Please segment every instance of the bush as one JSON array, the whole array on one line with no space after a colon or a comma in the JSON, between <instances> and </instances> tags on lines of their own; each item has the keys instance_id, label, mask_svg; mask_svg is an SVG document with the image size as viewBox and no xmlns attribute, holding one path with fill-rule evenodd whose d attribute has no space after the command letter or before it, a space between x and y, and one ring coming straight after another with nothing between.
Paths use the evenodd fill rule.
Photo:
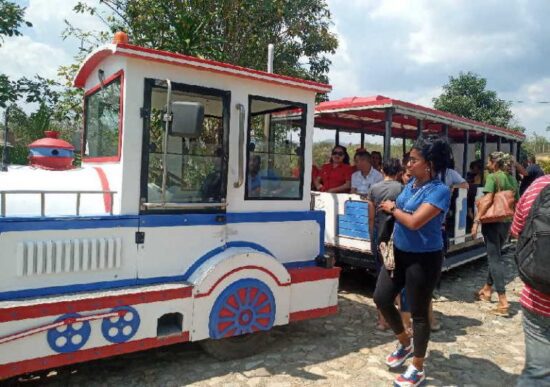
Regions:
<instances>
[{"instance_id":1,"label":"bush","mask_svg":"<svg viewBox=\"0 0 550 387\"><path fill-rule=\"evenodd\" d=\"M541 167L545 173L546 174L550 174L550 160L548 159L543 159L541 160L537 160L537 162Z\"/></svg>"},{"instance_id":2,"label":"bush","mask_svg":"<svg viewBox=\"0 0 550 387\"><path fill-rule=\"evenodd\" d=\"M8 164L17 165L28 165L28 158L29 150L26 146L17 145L9 148L8 160ZM0 145L0 158L4 148Z\"/></svg>"}]
</instances>

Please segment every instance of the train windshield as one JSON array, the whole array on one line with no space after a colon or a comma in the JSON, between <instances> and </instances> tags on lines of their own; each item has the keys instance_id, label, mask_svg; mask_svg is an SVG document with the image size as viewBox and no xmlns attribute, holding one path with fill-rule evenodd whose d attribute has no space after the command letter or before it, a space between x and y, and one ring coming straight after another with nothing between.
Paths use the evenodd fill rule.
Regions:
<instances>
[{"instance_id":1,"label":"train windshield","mask_svg":"<svg viewBox=\"0 0 550 387\"><path fill-rule=\"evenodd\" d=\"M121 79L118 77L106 85L100 88L96 91L86 96L85 101L85 146L84 153L87 158L98 158L117 157L119 152L120 105L120 99Z\"/></svg>"}]
</instances>

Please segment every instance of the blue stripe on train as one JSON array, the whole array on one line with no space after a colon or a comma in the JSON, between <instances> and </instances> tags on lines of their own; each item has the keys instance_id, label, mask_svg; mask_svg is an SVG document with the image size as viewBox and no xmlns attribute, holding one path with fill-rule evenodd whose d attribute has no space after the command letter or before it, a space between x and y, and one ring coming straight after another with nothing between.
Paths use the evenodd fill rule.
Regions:
<instances>
[{"instance_id":1,"label":"blue stripe on train","mask_svg":"<svg viewBox=\"0 0 550 387\"><path fill-rule=\"evenodd\" d=\"M0 219L0 233L12 231L58 230L81 229L114 228L123 227L128 228L151 227L189 226L204 225L221 225L217 217L225 214L227 223L256 223L302 221L316 221L320 228L320 237L319 256L324 254L324 211L303 211L301 212L238 213L200 214L179 214L128 216L69 217L45 218L6 218ZM232 241L207 253L200 258L184 273L180 275L149 278L138 278L82 284L78 284L2 292L0 294L0 300L9 300L34 297L112 289L130 286L150 285L171 282L186 281L199 267L203 263L225 249L232 247L248 247L267 254L273 255L268 249L256 243L243 241ZM309 267L317 265L315 260L284 263L284 267L291 268Z\"/></svg>"}]
</instances>

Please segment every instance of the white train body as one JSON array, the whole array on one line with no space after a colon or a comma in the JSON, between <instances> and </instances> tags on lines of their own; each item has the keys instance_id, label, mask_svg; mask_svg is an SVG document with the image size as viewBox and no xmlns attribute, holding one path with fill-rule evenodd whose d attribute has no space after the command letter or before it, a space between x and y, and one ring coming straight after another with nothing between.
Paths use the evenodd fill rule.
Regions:
<instances>
[{"instance_id":1,"label":"white train body","mask_svg":"<svg viewBox=\"0 0 550 387\"><path fill-rule=\"evenodd\" d=\"M74 82L86 91L85 155L81 167L64 171L49 171L32 167L11 167L0 175L2 216L0 220L0 379L27 372L179 342L224 338L267 329L294 321L337 313L338 269L319 266L324 246L324 212L310 210L310 170L315 93L328 91L330 86L124 44L113 44L98 49L85 60ZM158 149L152 112L164 109L169 79L177 100L201 101L205 108L205 115L218 134L203 141L168 137L167 148ZM261 132L248 126L269 119L268 131L281 130L287 140L263 146ZM212 190L192 185L205 179L187 172L193 168L208 170L221 179ZM298 108L302 115L301 121L282 125L272 113ZM166 152L166 182L163 202L158 167L162 152ZM255 157L269 167L254 176L248 166ZM93 130L103 130L115 121L117 126L103 138L93 137ZM281 144L295 152L280 151ZM120 100L118 107L108 101Z\"/></svg>"}]
</instances>

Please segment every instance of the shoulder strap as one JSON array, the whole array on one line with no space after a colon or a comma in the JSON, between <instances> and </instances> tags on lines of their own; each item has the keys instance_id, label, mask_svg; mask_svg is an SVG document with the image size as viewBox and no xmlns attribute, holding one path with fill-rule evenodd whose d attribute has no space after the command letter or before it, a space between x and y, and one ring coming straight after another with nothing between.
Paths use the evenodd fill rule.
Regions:
<instances>
[{"instance_id":1,"label":"shoulder strap","mask_svg":"<svg viewBox=\"0 0 550 387\"><path fill-rule=\"evenodd\" d=\"M501 190L501 186L499 182L498 173L498 172L494 174L495 182L497 190L497 191L494 193L502 191Z\"/></svg>"}]
</instances>

